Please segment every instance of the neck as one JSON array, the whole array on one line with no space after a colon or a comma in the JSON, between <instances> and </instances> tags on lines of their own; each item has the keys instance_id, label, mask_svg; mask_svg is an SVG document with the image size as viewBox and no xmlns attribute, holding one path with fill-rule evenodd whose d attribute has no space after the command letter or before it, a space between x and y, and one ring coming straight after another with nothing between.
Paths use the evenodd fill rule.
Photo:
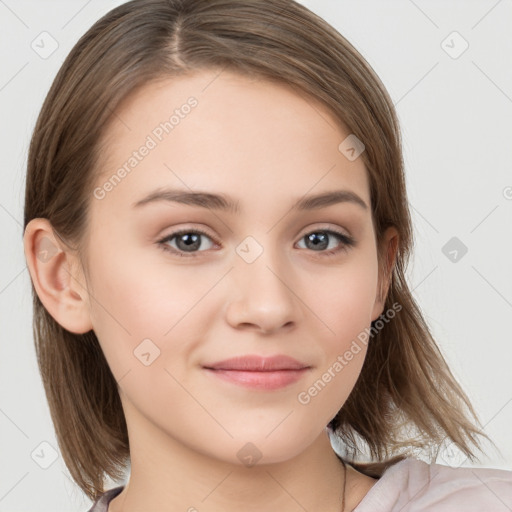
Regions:
<instances>
[{"instance_id":1,"label":"neck","mask_svg":"<svg viewBox=\"0 0 512 512\"><path fill-rule=\"evenodd\" d=\"M276 510L283 512L295 512L300 509L313 511L340 512L345 471L331 445L327 431L323 431L310 446L293 458L277 463L249 466L229 464L194 450L160 432L153 431L138 427L137 434L145 431L146 435L130 436L131 469L129 482L121 493L111 501L107 512L133 512L143 510L171 511L175 510L221 512ZM346 477L346 501L345 512L353 510L375 481L347 466Z\"/></svg>"}]
</instances>

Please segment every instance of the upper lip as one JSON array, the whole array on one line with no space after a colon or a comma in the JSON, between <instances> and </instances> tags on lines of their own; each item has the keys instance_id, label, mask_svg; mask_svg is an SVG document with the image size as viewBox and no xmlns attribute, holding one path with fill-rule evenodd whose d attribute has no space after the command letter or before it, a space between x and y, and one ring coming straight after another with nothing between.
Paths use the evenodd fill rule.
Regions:
<instances>
[{"instance_id":1,"label":"upper lip","mask_svg":"<svg viewBox=\"0 0 512 512\"><path fill-rule=\"evenodd\" d=\"M256 355L248 355L235 357L221 361L212 364L204 365L205 368L220 370L262 371L293 370L308 368L309 366L289 356L283 355L277 355L269 357L264 357Z\"/></svg>"}]
</instances>

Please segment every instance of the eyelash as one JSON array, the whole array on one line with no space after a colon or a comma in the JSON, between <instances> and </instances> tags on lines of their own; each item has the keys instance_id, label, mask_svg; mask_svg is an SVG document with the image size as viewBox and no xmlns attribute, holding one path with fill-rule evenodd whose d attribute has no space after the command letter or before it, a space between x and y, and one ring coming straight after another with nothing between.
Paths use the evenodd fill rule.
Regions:
<instances>
[{"instance_id":1,"label":"eyelash","mask_svg":"<svg viewBox=\"0 0 512 512\"><path fill-rule=\"evenodd\" d=\"M178 237L183 234L189 234L191 233L204 235L209 238L218 245L217 240L206 232L200 229L184 229L172 233L166 236L157 242L158 246L163 250L169 253L183 257L196 257L203 251L199 251L195 253L184 253L168 246L166 243L176 237ZM324 229L320 228L309 232L302 236L301 240L308 235L321 232L334 235L343 243L338 249L332 249L328 251L320 251L319 253L323 257L333 257L337 255L341 252L347 252L351 247L355 246L355 240L352 238L334 229Z\"/></svg>"}]
</instances>

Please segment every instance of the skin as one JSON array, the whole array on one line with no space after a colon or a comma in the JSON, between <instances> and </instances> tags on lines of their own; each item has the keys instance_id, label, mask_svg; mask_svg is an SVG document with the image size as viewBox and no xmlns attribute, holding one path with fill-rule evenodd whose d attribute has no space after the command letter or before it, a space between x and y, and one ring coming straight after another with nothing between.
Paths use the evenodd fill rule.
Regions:
<instances>
[{"instance_id":1,"label":"skin","mask_svg":"<svg viewBox=\"0 0 512 512\"><path fill-rule=\"evenodd\" d=\"M34 219L28 224L24 239L26 257L35 289L50 314L70 332L81 333L94 329L119 388L130 437L131 475L127 487L110 503L109 512L132 512L144 510L257 511L339 510L344 470L332 449L326 428L353 389L364 359L365 347L307 404L299 403L298 394L313 385L385 308L380 288L387 292L389 283L378 271L376 242L370 207L369 183L362 158L350 161L337 148L350 132L321 104L287 86L232 73L204 71L147 85L124 100L106 134L102 168L95 183L101 187L160 124L193 95L199 103L124 179L101 199L91 197L90 222L86 236L88 275L75 254L55 236L47 219ZM298 382L272 392L243 388L208 374L201 365L244 354L288 354L312 367ZM131 205L159 186L227 194L240 202L239 215L162 201L135 208ZM347 201L311 211L295 212L290 208L301 196L337 189L350 189L368 204L367 210ZM347 473L346 511L353 509L376 481L350 468ZM158 241L178 229L206 229L192 258L181 236L164 242L186 257L164 251ZM357 244L328 257L325 252L345 245L334 234L329 235L328 248L309 245L305 235L332 228L354 238ZM159 348L160 355L147 367L133 353L145 338ZM247 263L235 250L250 235L263 250L253 263ZM391 266L394 261L397 231L389 227L384 242ZM49 240L58 250L47 262L37 258L38 250ZM242 447L261 457L254 466L247 466L237 455Z\"/></svg>"}]
</instances>

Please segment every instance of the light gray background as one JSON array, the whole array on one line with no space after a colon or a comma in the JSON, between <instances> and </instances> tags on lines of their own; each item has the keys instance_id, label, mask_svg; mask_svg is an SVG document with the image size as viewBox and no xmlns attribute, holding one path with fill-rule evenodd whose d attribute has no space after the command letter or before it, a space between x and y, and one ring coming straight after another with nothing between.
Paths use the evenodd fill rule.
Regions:
<instances>
[{"instance_id":1,"label":"light gray background","mask_svg":"<svg viewBox=\"0 0 512 512\"><path fill-rule=\"evenodd\" d=\"M512 1L444 1L310 0L301 2L331 23L361 52L382 79L396 105L403 132L408 189L415 230L415 252L409 272L411 285L441 348L456 375L474 403L486 431L502 452L490 451L478 465L512 469L512 397L510 320L512 316L512 137ZM104 0L28 1L0 0L0 95L1 121L0 224L3 238L0 271L1 356L0 361L0 511L86 511L91 503L71 480L60 456L45 470L31 456L35 450L42 462L52 450L43 441L58 449L36 363L32 336L30 283L22 246L23 198L27 149L36 117L55 74L75 42L101 16L122 1ZM45 30L59 43L56 52L44 59L30 47ZM443 247L454 236L468 248L468 252L454 262L443 253ZM472 465L448 449L437 462L453 465ZM466 40L468 49L460 54Z\"/></svg>"}]
</instances>

